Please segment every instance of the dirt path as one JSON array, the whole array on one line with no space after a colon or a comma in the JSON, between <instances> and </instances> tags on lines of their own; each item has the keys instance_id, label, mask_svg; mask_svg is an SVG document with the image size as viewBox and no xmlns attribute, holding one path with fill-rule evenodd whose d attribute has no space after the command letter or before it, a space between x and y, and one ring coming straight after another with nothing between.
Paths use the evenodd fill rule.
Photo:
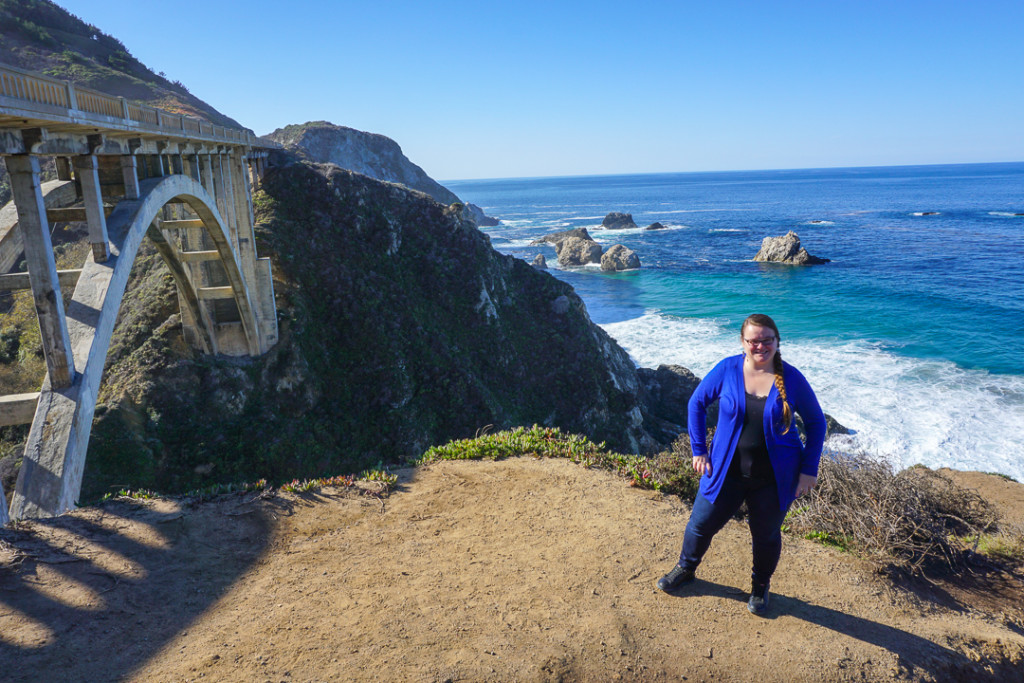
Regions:
<instances>
[{"instance_id":1,"label":"dirt path","mask_svg":"<svg viewBox=\"0 0 1024 683\"><path fill-rule=\"evenodd\" d=\"M1001 613L930 603L894 589L862 561L810 542L786 537L770 619L755 618L744 609L749 578L749 537L744 526L734 521L718 536L696 582L676 597L660 593L653 584L677 559L687 508L670 498L628 487L614 476L561 461L524 459L495 462L445 462L405 473L398 491L385 501L338 492L254 500L251 494L182 509L175 502L120 503L1 533L8 546L0 546L0 680L276 681L392 680L397 681L715 680L719 681L1014 680L1024 662L1024 615L1009 605Z\"/></svg>"}]
</instances>

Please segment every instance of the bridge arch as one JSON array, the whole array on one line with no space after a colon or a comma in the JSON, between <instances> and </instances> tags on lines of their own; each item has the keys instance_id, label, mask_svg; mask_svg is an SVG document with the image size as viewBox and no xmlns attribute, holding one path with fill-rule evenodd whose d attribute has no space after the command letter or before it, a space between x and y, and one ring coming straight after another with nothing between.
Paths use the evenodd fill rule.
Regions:
<instances>
[{"instance_id":1,"label":"bridge arch","mask_svg":"<svg viewBox=\"0 0 1024 683\"><path fill-rule=\"evenodd\" d=\"M0 291L31 289L47 368L40 392L0 396L0 426L32 423L10 511L13 518L55 516L73 507L79 494L91 424L113 330L140 243L147 235L156 246L176 282L185 340L205 353L260 356L276 343L278 333L270 260L256 256L251 186L261 180L272 144L257 140L251 131L229 128L135 103L38 74L0 64L0 153L9 176L15 206L0 208L0 266L23 251L27 272L0 273ZM57 271L49 229L51 222L86 222L91 251L81 269ZM41 182L40 157L53 157L57 181ZM6 502L0 489L0 526L9 520ZM75 286L65 312L63 288Z\"/></svg>"},{"instance_id":2,"label":"bridge arch","mask_svg":"<svg viewBox=\"0 0 1024 683\"><path fill-rule=\"evenodd\" d=\"M91 253L87 258L67 309L68 330L77 374L70 387L53 389L47 376L38 401L9 515L15 518L47 516L62 513L74 507L80 490L92 420L111 337L134 261L145 236L162 238L159 217L167 204L184 203L194 212L215 245L228 280L251 354L260 354L259 322L227 229L213 199L198 182L181 174L141 181L139 198L121 200L107 219L110 246L108 259L98 264ZM174 256L175 249L167 241L160 250L192 312L200 320L207 316L201 316L198 291L185 273L185 264ZM216 349L216 336L205 322L202 326L208 343Z\"/></svg>"}]
</instances>

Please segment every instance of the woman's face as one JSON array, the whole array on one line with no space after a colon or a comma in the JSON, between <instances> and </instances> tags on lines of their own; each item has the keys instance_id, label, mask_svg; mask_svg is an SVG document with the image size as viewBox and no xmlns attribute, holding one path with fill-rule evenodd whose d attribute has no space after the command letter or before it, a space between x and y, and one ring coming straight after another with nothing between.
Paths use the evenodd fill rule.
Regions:
<instances>
[{"instance_id":1,"label":"woman's face","mask_svg":"<svg viewBox=\"0 0 1024 683\"><path fill-rule=\"evenodd\" d=\"M765 364L771 361L778 347L778 340L772 328L750 324L743 328L741 343L746 354L758 365Z\"/></svg>"}]
</instances>

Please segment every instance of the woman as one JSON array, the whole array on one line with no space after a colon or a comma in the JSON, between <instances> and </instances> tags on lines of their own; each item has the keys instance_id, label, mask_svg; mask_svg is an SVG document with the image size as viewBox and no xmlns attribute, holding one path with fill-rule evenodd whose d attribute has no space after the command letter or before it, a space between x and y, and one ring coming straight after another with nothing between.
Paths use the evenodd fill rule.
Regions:
<instances>
[{"instance_id":1,"label":"woman","mask_svg":"<svg viewBox=\"0 0 1024 683\"><path fill-rule=\"evenodd\" d=\"M779 350L780 334L774 321L767 315L753 314L741 326L741 343L745 353L721 360L700 383L688 403L688 425L694 470L701 475L700 486L685 533L679 564L657 583L660 589L670 591L692 581L696 569L715 535L746 500L753 555L752 587L747 609L760 616L768 607L768 586L781 552L781 525L792 500L810 491L816 483L819 461L826 432L826 421L811 387L800 372L782 360ZM719 403L718 423L709 455L706 439L706 408L717 399ZM792 420L794 409L803 420L806 431L806 445L802 444Z\"/></svg>"}]
</instances>

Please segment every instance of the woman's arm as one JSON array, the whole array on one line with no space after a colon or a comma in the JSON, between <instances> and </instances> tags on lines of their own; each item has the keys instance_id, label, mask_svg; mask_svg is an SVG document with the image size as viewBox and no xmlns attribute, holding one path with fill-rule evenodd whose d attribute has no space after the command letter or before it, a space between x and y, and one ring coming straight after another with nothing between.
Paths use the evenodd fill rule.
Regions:
<instances>
[{"instance_id":1,"label":"woman's arm","mask_svg":"<svg viewBox=\"0 0 1024 683\"><path fill-rule=\"evenodd\" d=\"M815 394L807 381L801 373L793 367L792 380L787 380L787 392L793 400L794 408L803 420L806 436L806 442L800 464L801 484L805 475L816 479L820 460L827 429L826 421ZM800 488L798 484L797 495L800 495Z\"/></svg>"},{"instance_id":2,"label":"woman's arm","mask_svg":"<svg viewBox=\"0 0 1024 683\"><path fill-rule=\"evenodd\" d=\"M701 474L710 474L711 469L708 457L706 421L706 408L718 398L721 392L726 372L727 359L718 363L702 380L692 395L688 403L688 420L687 425L692 454L694 459L694 469ZM697 460L703 458L703 463Z\"/></svg>"}]
</instances>

